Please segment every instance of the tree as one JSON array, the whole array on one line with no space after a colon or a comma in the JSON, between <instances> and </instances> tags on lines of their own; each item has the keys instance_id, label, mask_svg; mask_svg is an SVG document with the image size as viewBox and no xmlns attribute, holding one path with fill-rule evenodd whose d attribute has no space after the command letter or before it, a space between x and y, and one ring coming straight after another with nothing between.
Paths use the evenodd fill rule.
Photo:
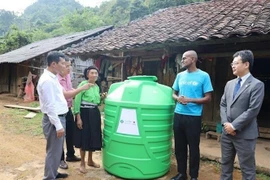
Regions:
<instances>
[{"instance_id":1,"label":"tree","mask_svg":"<svg viewBox=\"0 0 270 180\"><path fill-rule=\"evenodd\" d=\"M196 2L204 2L204 0L148 0L149 8L151 13L152 13L160 9L163 9L164 8L176 6L183 5Z\"/></svg>"},{"instance_id":2,"label":"tree","mask_svg":"<svg viewBox=\"0 0 270 180\"><path fill-rule=\"evenodd\" d=\"M23 31L21 31L14 25L12 25L10 30L8 32L4 37L0 45L0 52L1 54L4 53L17 49L30 43L31 43L31 34L27 33Z\"/></svg>"},{"instance_id":3,"label":"tree","mask_svg":"<svg viewBox=\"0 0 270 180\"><path fill-rule=\"evenodd\" d=\"M14 12L2 10L0 10L0 36L4 36L4 35L8 30L10 27L14 22L17 16L14 13Z\"/></svg>"},{"instance_id":4,"label":"tree","mask_svg":"<svg viewBox=\"0 0 270 180\"><path fill-rule=\"evenodd\" d=\"M112 23L115 24L119 25L123 25L128 23L130 18L129 19L130 11L130 1L128 0L116 0L115 4L112 7L110 11L110 13L112 17Z\"/></svg>"},{"instance_id":5,"label":"tree","mask_svg":"<svg viewBox=\"0 0 270 180\"><path fill-rule=\"evenodd\" d=\"M143 0L134 0L132 4L131 3L130 14L130 21L132 21L139 18L144 16L148 14L149 14L149 11L148 7L143 4Z\"/></svg>"},{"instance_id":6,"label":"tree","mask_svg":"<svg viewBox=\"0 0 270 180\"><path fill-rule=\"evenodd\" d=\"M40 29L36 29L32 31L31 30L32 38L33 42L41 40L50 38L52 36L48 33L47 33Z\"/></svg>"},{"instance_id":7,"label":"tree","mask_svg":"<svg viewBox=\"0 0 270 180\"><path fill-rule=\"evenodd\" d=\"M27 36L27 40L31 40L35 41L75 32L88 30L102 26L109 25L120 26L151 13L159 9L195 2L200 2L205 0L109 0L101 4L100 7L90 8L84 8L74 0L39 0L27 8L21 16L18 16L12 12L0 10L0 37L5 35L8 31L10 29L8 38L6 35L1 41L1 50L6 52L13 47L19 47L21 43L19 43L15 46L15 42L9 42L12 38L11 33L19 32L20 35ZM15 24L17 29L10 28L12 24ZM27 31L28 32L19 31L19 29Z\"/></svg>"},{"instance_id":8,"label":"tree","mask_svg":"<svg viewBox=\"0 0 270 180\"><path fill-rule=\"evenodd\" d=\"M69 32L74 32L83 31L99 27L104 25L104 23L99 16L98 17L92 9L93 8L87 8L89 9L79 10L78 10L74 13L70 13L61 20L61 22L63 29L65 29Z\"/></svg>"},{"instance_id":9,"label":"tree","mask_svg":"<svg viewBox=\"0 0 270 180\"><path fill-rule=\"evenodd\" d=\"M33 23L32 25L39 20L42 20L43 23L52 23L59 22L62 17L71 12L71 13L77 10L82 9L84 7L74 0L39 0L32 5L27 7L24 12L21 18L28 19ZM32 29L35 26L31 26Z\"/></svg>"}]
</instances>

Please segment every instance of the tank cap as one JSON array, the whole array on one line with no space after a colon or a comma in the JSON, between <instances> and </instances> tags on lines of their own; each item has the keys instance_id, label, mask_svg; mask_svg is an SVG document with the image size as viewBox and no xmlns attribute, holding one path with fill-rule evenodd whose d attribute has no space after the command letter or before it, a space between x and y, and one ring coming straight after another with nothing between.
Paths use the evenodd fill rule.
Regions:
<instances>
[{"instance_id":1,"label":"tank cap","mask_svg":"<svg viewBox=\"0 0 270 180\"><path fill-rule=\"evenodd\" d=\"M132 76L128 77L129 80L133 80L148 81L157 81L157 77L155 76Z\"/></svg>"}]
</instances>

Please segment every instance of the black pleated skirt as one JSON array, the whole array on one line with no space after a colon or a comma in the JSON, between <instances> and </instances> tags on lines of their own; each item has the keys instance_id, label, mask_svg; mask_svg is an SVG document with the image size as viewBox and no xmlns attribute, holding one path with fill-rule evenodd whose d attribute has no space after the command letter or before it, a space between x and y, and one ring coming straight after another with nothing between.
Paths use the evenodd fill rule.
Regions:
<instances>
[{"instance_id":1,"label":"black pleated skirt","mask_svg":"<svg viewBox=\"0 0 270 180\"><path fill-rule=\"evenodd\" d=\"M102 144L101 125L101 118L99 110L97 106L96 108L81 108L81 113L80 113L83 124L83 129L79 129L76 124L76 127L74 137L74 145L76 148L80 148L84 151L92 151L101 150ZM77 118L75 120L77 123Z\"/></svg>"}]
</instances>

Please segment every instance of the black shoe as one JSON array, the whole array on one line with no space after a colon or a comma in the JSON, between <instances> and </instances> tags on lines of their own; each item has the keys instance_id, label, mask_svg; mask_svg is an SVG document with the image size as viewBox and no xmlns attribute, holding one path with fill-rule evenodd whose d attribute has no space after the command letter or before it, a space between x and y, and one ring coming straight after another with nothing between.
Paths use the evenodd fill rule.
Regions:
<instances>
[{"instance_id":1,"label":"black shoe","mask_svg":"<svg viewBox=\"0 0 270 180\"><path fill-rule=\"evenodd\" d=\"M179 173L180 174L178 174L172 178L170 179L173 180L185 180L188 178L184 175Z\"/></svg>"},{"instance_id":2,"label":"black shoe","mask_svg":"<svg viewBox=\"0 0 270 180\"><path fill-rule=\"evenodd\" d=\"M198 180L198 178L192 178L189 180Z\"/></svg>"},{"instance_id":3,"label":"black shoe","mask_svg":"<svg viewBox=\"0 0 270 180\"><path fill-rule=\"evenodd\" d=\"M70 157L66 157L66 161L71 162L76 162L81 160L82 159L78 157L74 155L75 156Z\"/></svg>"},{"instance_id":4,"label":"black shoe","mask_svg":"<svg viewBox=\"0 0 270 180\"><path fill-rule=\"evenodd\" d=\"M63 178L67 178L68 176L68 174L64 173L58 173L56 177L56 179Z\"/></svg>"}]
</instances>

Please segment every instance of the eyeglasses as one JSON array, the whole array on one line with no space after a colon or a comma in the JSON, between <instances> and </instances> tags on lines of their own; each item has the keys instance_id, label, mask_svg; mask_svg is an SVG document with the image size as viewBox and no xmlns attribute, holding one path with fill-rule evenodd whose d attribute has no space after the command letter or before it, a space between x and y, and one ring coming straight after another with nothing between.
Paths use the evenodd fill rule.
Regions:
<instances>
[{"instance_id":1,"label":"eyeglasses","mask_svg":"<svg viewBox=\"0 0 270 180\"><path fill-rule=\"evenodd\" d=\"M244 62L234 62L229 65L234 66L239 64Z\"/></svg>"}]
</instances>

